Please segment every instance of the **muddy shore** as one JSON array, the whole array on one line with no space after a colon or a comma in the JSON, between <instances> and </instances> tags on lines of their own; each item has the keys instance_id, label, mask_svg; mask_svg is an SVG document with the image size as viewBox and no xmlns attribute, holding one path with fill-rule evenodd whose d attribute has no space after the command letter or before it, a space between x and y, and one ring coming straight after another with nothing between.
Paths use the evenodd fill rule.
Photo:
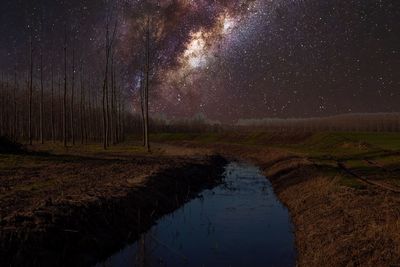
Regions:
<instances>
[{"instance_id":1,"label":"muddy shore","mask_svg":"<svg viewBox=\"0 0 400 267\"><path fill-rule=\"evenodd\" d=\"M104 258L136 239L139 234L147 230L159 217L171 212L195 196L202 190L218 184L226 162L221 156L185 157L169 157L154 158L149 157L130 159L80 159L76 161L69 159L50 163L45 167L28 168L17 171L12 175L2 172L2 196L1 206L0 257L6 266L89 266ZM28 188L18 188L18 184L29 185L31 179L44 179L50 185L39 190ZM14 191L9 197L5 188ZM57 187L52 183L56 181Z\"/></svg>"}]
</instances>

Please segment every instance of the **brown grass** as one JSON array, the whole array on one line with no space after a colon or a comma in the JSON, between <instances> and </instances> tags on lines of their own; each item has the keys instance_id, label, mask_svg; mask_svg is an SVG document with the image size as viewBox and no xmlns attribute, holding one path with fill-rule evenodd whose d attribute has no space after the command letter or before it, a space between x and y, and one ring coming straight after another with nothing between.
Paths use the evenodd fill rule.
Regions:
<instances>
[{"instance_id":1,"label":"brown grass","mask_svg":"<svg viewBox=\"0 0 400 267\"><path fill-rule=\"evenodd\" d=\"M341 185L341 172L334 177L325 175L305 159L301 159L278 152L270 151L266 153L258 153L257 160L270 178L279 197L289 208L295 227L296 242L298 253L298 266L397 266L400 262L400 195L377 186L366 184L363 190ZM276 159L279 154L282 160Z\"/></svg>"},{"instance_id":2,"label":"brown grass","mask_svg":"<svg viewBox=\"0 0 400 267\"><path fill-rule=\"evenodd\" d=\"M3 264L9 266L61 266L90 266L108 254L122 248L127 240L131 242L142 232L147 230L163 214L171 212L185 202L196 196L199 191L220 182L219 178L226 161L219 157L209 157L192 154L184 156L176 149L165 153L150 154L144 155L140 153L128 155L124 153L120 155L114 151L92 157L85 155L67 154L61 155L47 154L1 155L2 159L7 159L8 164L0 165L0 258Z\"/></svg>"},{"instance_id":3,"label":"brown grass","mask_svg":"<svg viewBox=\"0 0 400 267\"><path fill-rule=\"evenodd\" d=\"M266 175L271 181L278 196L289 209L294 223L299 266L400 266L400 194L387 190L383 187L377 185L356 181L338 168L330 167L329 172L318 163L310 161L299 154L291 153L286 150L261 147L248 147L237 145L223 145L209 145L215 150L229 157L233 157L254 162L263 169ZM347 179L347 183L342 182Z\"/></svg>"}]
</instances>

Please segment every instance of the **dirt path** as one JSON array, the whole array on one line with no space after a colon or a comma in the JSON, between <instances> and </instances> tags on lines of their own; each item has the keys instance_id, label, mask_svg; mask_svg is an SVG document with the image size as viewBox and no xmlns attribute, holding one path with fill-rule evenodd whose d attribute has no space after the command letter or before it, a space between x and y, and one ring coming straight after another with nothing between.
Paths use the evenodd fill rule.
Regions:
<instances>
[{"instance_id":1,"label":"dirt path","mask_svg":"<svg viewBox=\"0 0 400 267\"><path fill-rule=\"evenodd\" d=\"M360 181L366 184L374 186L381 190L386 191L390 191L390 192L399 194L400 192L400 188L394 185L389 184L382 181L376 181L362 177L348 167L346 165L344 162L338 162L338 167L348 174L354 177ZM385 171L387 171L383 168L380 168Z\"/></svg>"}]
</instances>

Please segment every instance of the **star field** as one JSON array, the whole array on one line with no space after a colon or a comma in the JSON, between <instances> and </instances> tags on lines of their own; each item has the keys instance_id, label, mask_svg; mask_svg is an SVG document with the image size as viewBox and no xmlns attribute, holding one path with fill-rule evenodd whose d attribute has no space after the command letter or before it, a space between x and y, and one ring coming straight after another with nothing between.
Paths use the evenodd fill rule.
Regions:
<instances>
[{"instance_id":1,"label":"star field","mask_svg":"<svg viewBox=\"0 0 400 267\"><path fill-rule=\"evenodd\" d=\"M205 0L193 1L187 0L143 1L137 0L111 1L106 5L93 0L79 1L39 1L33 4L26 0L7 1L2 7L0 53L0 67L7 68L15 59L15 52L26 49L27 27L31 22L32 13L43 15L46 32L46 45L57 55L63 36L62 25L66 18L72 26L75 42L86 56L85 60L100 68L97 55L102 48L104 36L105 12L111 8L118 23L118 31L115 49L127 97L132 99L133 107L137 104L137 88L140 84L143 61L143 28L147 18L151 18L152 32L152 61L153 69L150 104L152 113L175 117L191 116L201 113L212 119L231 122L243 118L278 117L302 117L321 116L352 112L400 112L400 26L398 22L400 15L399 3L392 0L329 0L325 1L317 0ZM23 64L25 56L19 56L18 60Z\"/></svg>"}]
</instances>

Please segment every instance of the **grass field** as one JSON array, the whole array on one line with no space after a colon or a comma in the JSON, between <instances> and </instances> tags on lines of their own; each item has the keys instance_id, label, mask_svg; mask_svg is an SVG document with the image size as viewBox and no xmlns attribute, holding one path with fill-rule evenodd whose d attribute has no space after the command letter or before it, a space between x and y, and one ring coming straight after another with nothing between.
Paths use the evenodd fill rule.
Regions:
<instances>
[{"instance_id":1,"label":"grass field","mask_svg":"<svg viewBox=\"0 0 400 267\"><path fill-rule=\"evenodd\" d=\"M41 218L43 211L61 207L66 203L75 203L85 205L94 199L105 199L110 196L117 197L123 192L128 192L132 187L139 186L153 173L168 167L175 168L198 160L206 155L220 153L230 159L235 158L254 161L270 179L281 200L288 206L295 224L296 239L299 256L299 266L389 266L400 259L400 244L398 212L400 194L400 133L277 133L255 132L226 132L222 133L164 133L151 135L152 152L148 153L142 146L141 136L130 136L126 142L104 151L101 144L76 145L66 148L60 143L35 144L26 148L30 151L17 154L0 154L0 189L1 217L8 219L2 222L14 225L14 218L21 219ZM176 174L172 170L171 177Z\"/></svg>"},{"instance_id":2,"label":"grass field","mask_svg":"<svg viewBox=\"0 0 400 267\"><path fill-rule=\"evenodd\" d=\"M186 142L206 145L221 144L234 144L247 147L268 148L276 148L283 149L310 159L317 165L328 175L337 175L337 165L340 161L355 174L367 179L376 180L384 180L393 185L400 185L400 133L366 133L362 132L336 133L279 133L256 132L252 133L209 133L205 134L175 133L152 134L152 140L156 142ZM348 186L355 188L363 188L362 184L353 176L343 173L341 177L342 184Z\"/></svg>"},{"instance_id":3,"label":"grass field","mask_svg":"<svg viewBox=\"0 0 400 267\"><path fill-rule=\"evenodd\" d=\"M152 147L152 156L161 156L165 151L157 145L161 143L173 143L179 145L186 143L206 146L211 148L215 145L236 145L246 148L276 148L305 157L320 167L326 175L335 176L338 172L337 163L341 162L350 170L362 177L373 180L383 180L396 186L400 186L400 133L364 133L360 132L340 133L282 133L260 132L223 132L221 133L159 133L151 135L151 141L157 144ZM42 167L53 162L71 162L80 160L79 156L92 157L104 157L143 156L147 154L146 150L141 146L141 136L130 136L127 142L116 146L112 146L105 152L101 144L92 144L71 146L66 149L59 143L47 142L43 145L37 144L28 148L40 153L35 154L21 155L0 154L0 170L11 171L20 168ZM350 186L356 188L362 188L360 182L352 176L344 173L341 176L343 185Z\"/></svg>"},{"instance_id":4,"label":"grass field","mask_svg":"<svg viewBox=\"0 0 400 267\"><path fill-rule=\"evenodd\" d=\"M162 156L166 150L156 144L165 143L173 143L179 146L185 143L211 147L218 145L235 145L245 148L254 148L258 149L269 148L281 149L308 159L314 163L326 176L337 177L340 172L340 184L357 189L364 189L364 184L356 176L373 181L387 184L396 187L400 187L400 133L372 133L354 132L344 133L340 132L330 133L283 133L261 132L224 132L220 133L159 133L150 135L153 143L152 157ZM146 151L141 144L141 136L130 136L127 142L116 146L112 146L105 152L101 144L92 144L71 146L66 149L59 143L46 142L44 145L36 144L28 148L39 153L24 155L0 154L0 170L7 174L18 169L41 168L54 163L80 162L82 156L87 157L116 158L147 155ZM337 167L339 162L354 174L345 173Z\"/></svg>"}]
</instances>

